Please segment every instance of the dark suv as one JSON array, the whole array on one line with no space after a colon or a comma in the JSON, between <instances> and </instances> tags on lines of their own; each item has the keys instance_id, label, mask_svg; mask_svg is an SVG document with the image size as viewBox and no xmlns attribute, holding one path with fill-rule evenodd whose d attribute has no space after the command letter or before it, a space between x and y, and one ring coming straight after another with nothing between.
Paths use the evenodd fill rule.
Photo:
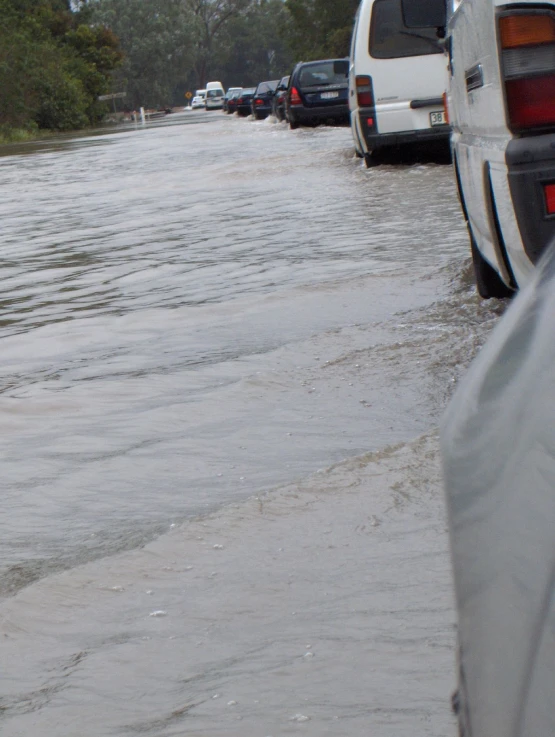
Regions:
<instances>
[{"instance_id":1,"label":"dark suv","mask_svg":"<svg viewBox=\"0 0 555 737\"><path fill-rule=\"evenodd\" d=\"M236 99L235 97L235 110L239 116L248 116L251 112L251 101L254 95L255 88L243 88Z\"/></svg>"},{"instance_id":2,"label":"dark suv","mask_svg":"<svg viewBox=\"0 0 555 737\"><path fill-rule=\"evenodd\" d=\"M258 84L254 95L251 101L252 114L256 119L261 120L267 117L272 111L272 102L279 80L274 80L270 81L265 81Z\"/></svg>"},{"instance_id":3,"label":"dark suv","mask_svg":"<svg viewBox=\"0 0 555 737\"><path fill-rule=\"evenodd\" d=\"M320 123L349 123L348 87L349 59L332 59L298 63L291 75L285 99L286 117L291 128L296 128L300 125L316 125Z\"/></svg>"}]
</instances>

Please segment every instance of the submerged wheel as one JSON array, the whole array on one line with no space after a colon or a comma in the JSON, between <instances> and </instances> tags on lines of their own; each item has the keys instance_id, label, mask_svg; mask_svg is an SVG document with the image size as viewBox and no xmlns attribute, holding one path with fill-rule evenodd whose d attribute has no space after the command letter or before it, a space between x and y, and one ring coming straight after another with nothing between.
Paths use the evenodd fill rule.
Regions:
<instances>
[{"instance_id":1,"label":"submerged wheel","mask_svg":"<svg viewBox=\"0 0 555 737\"><path fill-rule=\"evenodd\" d=\"M293 129L297 129L299 127L299 123L296 121L290 119L289 122L290 129L295 130Z\"/></svg>"},{"instance_id":2,"label":"submerged wheel","mask_svg":"<svg viewBox=\"0 0 555 737\"><path fill-rule=\"evenodd\" d=\"M505 284L495 270L482 256L471 232L470 236L471 244L471 251L477 290L480 296L485 299L494 298L505 298L513 296L514 292Z\"/></svg>"},{"instance_id":3,"label":"submerged wheel","mask_svg":"<svg viewBox=\"0 0 555 737\"><path fill-rule=\"evenodd\" d=\"M371 168L377 166L381 163L381 158L376 150L365 154L364 153L364 158L365 164L367 168Z\"/></svg>"}]
</instances>

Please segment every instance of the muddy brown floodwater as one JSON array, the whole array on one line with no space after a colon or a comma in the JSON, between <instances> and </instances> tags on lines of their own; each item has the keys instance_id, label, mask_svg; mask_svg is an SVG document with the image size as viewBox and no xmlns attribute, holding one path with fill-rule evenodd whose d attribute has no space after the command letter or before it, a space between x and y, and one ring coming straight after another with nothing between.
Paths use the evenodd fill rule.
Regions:
<instances>
[{"instance_id":1,"label":"muddy brown floodwater","mask_svg":"<svg viewBox=\"0 0 555 737\"><path fill-rule=\"evenodd\" d=\"M0 730L3 737L174 736L278 737L284 735L347 737L445 737L456 732L448 704L454 681L454 617L435 427L454 385L504 308L499 302L480 303L469 281L468 243L449 167L430 164L365 169L354 155L348 128L289 131L285 125L229 118L217 112L177 114L160 123L3 149L0 158L0 430L3 514L0 520Z\"/></svg>"}]
</instances>

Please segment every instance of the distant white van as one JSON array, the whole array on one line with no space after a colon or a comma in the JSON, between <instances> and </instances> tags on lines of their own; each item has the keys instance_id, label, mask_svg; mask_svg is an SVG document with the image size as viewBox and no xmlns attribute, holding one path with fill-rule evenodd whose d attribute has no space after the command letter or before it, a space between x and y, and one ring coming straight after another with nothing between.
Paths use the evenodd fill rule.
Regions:
<instances>
[{"instance_id":1,"label":"distant white van","mask_svg":"<svg viewBox=\"0 0 555 737\"><path fill-rule=\"evenodd\" d=\"M448 147L449 127L446 121L443 102L447 81L447 63L434 29L415 31L406 27L403 20L401 0L362 0L356 16L351 45L349 83L349 102L352 132L357 153L370 166L380 163L382 151L394 147L433 141L443 141Z\"/></svg>"},{"instance_id":2,"label":"distant white van","mask_svg":"<svg viewBox=\"0 0 555 737\"><path fill-rule=\"evenodd\" d=\"M463 212L467 222L477 288L482 297L506 297L528 282L534 270L534 265L555 235L555 5L551 2L538 4L532 0L458 0L447 8L444 0L420 0L405 3L405 19L420 34L425 25L446 28L445 48L449 66L447 106L453 130L452 139L453 159Z\"/></svg>"},{"instance_id":3,"label":"distant white van","mask_svg":"<svg viewBox=\"0 0 555 737\"><path fill-rule=\"evenodd\" d=\"M219 82L208 82L206 86L206 109L222 109L225 93L222 84Z\"/></svg>"}]
</instances>

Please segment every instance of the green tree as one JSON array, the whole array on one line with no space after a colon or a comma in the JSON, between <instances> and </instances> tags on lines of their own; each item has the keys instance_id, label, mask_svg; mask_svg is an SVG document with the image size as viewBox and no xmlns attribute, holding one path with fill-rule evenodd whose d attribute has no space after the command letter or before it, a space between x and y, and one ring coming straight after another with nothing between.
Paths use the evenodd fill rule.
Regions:
<instances>
[{"instance_id":1,"label":"green tree","mask_svg":"<svg viewBox=\"0 0 555 737\"><path fill-rule=\"evenodd\" d=\"M165 107L171 103L174 88L187 77L194 63L193 46L194 20L190 11L183 0L94 0L87 5L92 20L110 27L119 39L125 58L113 79L118 90L127 92L127 103L134 107Z\"/></svg>"},{"instance_id":2,"label":"green tree","mask_svg":"<svg viewBox=\"0 0 555 737\"><path fill-rule=\"evenodd\" d=\"M351 35L355 14L360 0L284 0L290 17L289 22L285 30L291 47L297 59L306 61L320 58L348 56Z\"/></svg>"},{"instance_id":3,"label":"green tree","mask_svg":"<svg viewBox=\"0 0 555 737\"><path fill-rule=\"evenodd\" d=\"M287 25L289 18L282 0L255 0L244 12L231 19L221 34L213 56L212 65L215 76L223 81L226 86L250 86L264 80L280 78L290 72L293 62L293 56L285 38L279 33L279 29Z\"/></svg>"},{"instance_id":4,"label":"green tree","mask_svg":"<svg viewBox=\"0 0 555 737\"><path fill-rule=\"evenodd\" d=\"M184 6L192 13L195 34L194 57L194 66L198 86L203 88L208 80L208 76L214 74L214 57L218 47L231 20L245 14L251 5L252 0L183 0Z\"/></svg>"},{"instance_id":5,"label":"green tree","mask_svg":"<svg viewBox=\"0 0 555 737\"><path fill-rule=\"evenodd\" d=\"M30 128L34 127L64 130L82 127L97 120L101 113L97 100L99 90L105 91L109 87L111 73L121 60L116 38L106 29L90 29L79 22L79 15L71 11L69 0L0 0L0 125L4 131L17 127Z\"/></svg>"},{"instance_id":6,"label":"green tree","mask_svg":"<svg viewBox=\"0 0 555 737\"><path fill-rule=\"evenodd\" d=\"M124 56L119 47L119 40L110 29L102 25L92 26L81 24L64 35L64 42L73 53L70 64L72 75L80 80L86 96L86 103L85 112L90 123L95 123L101 119L105 110L105 104L99 102L98 97L108 92L112 82L112 72L120 66L123 60Z\"/></svg>"}]
</instances>

